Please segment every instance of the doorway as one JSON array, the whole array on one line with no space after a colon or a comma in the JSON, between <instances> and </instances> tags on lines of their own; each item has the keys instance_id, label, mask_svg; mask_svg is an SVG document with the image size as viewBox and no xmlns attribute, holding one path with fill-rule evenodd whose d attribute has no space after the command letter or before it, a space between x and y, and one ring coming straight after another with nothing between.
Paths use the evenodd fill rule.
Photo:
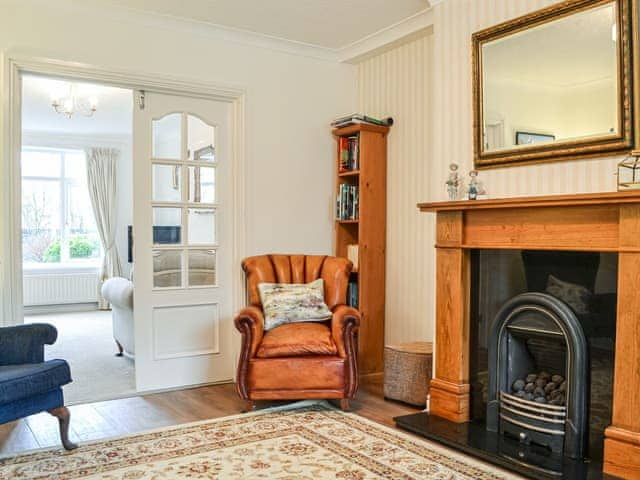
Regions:
<instances>
[{"instance_id":1,"label":"doorway","mask_svg":"<svg viewBox=\"0 0 640 480\"><path fill-rule=\"evenodd\" d=\"M21 225L24 323L50 323L58 329L58 341L46 351L47 358L63 358L71 364L74 381L64 390L67 403L74 404L130 396L136 394L134 361L132 357L116 357L119 338L115 335L109 303L101 295L101 273L106 249L115 252L117 266L112 273L124 279L130 278L131 266L127 257L127 227L132 224L133 189L132 138L132 90L47 76L23 75L22 80L22 143L20 151L21 189ZM91 163L97 153L109 156L115 174L113 199L104 205L99 187L104 184L101 172L94 169Z\"/></svg>"},{"instance_id":2,"label":"doorway","mask_svg":"<svg viewBox=\"0 0 640 480\"><path fill-rule=\"evenodd\" d=\"M10 94L1 114L8 120L9 141L2 150L0 160L7 175L1 180L8 195L6 224L11 234L8 242L2 244L3 254L12 260L4 265L5 281L1 295L4 301L0 321L7 325L23 322L20 206L21 202L20 162L21 86L23 75L48 76L125 88L133 92L134 116L145 110L145 89L148 103L155 93L192 100L195 107L209 100L225 108L226 136L226 184L220 188L226 189L226 199L213 206L221 212L215 228L228 227L228 240L220 252L225 251L223 264L216 261L217 283L214 287L185 284L163 292L151 287L154 305L140 321L136 312L136 347L140 341L149 347L136 354L137 368L147 359L148 375L139 378L163 378L162 371L170 372L165 381L149 382L146 386L137 384L136 391L172 389L194 384L229 381L233 376L230 359L237 356L239 337L232 338L229 312L235 311L243 304L244 292L241 272L229 266L239 265L245 253L245 201L244 90L231 87L133 72L113 71L96 66L21 57L5 57L5 64ZM134 172L134 237L133 257L152 259L153 251L171 248L153 244L151 192L151 157L145 159L149 168ZM179 321L172 325L182 351L161 353L157 325L160 320L156 311L170 312L170 307L185 308L190 312L205 311L211 303L217 304L218 313L200 316L201 324L218 328L215 335L204 336L206 342L197 344L201 338L194 337L194 328L181 329ZM181 258L189 261L191 250L211 250L211 244L189 243L181 244L173 248L184 247ZM225 294L226 304L208 298L203 302L208 287ZM148 207L147 232L137 223L143 209ZM142 247L140 233L148 236L147 247ZM191 375L185 369L196 365L197 375ZM145 188L149 196L139 196L136 192ZM221 272L230 272L221 285ZM194 110L194 116L206 120L206 115L200 115ZM188 200L181 208L188 214ZM147 141L151 149L150 123ZM186 262L184 274L188 278L189 267ZM190 205L196 208L210 208L206 205ZM135 279L140 273L136 261ZM189 348L189 341L196 346ZM181 113L189 114L188 108Z\"/></svg>"}]
</instances>

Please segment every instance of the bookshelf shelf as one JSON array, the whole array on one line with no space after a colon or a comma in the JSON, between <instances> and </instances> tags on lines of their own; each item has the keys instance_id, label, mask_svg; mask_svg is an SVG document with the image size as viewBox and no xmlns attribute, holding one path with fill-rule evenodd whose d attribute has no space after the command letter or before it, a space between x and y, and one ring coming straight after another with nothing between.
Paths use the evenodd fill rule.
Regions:
<instances>
[{"instance_id":1,"label":"bookshelf shelf","mask_svg":"<svg viewBox=\"0 0 640 480\"><path fill-rule=\"evenodd\" d=\"M342 172L338 173L339 178L340 177L348 177L357 176L360 174L360 170L353 170L351 171Z\"/></svg>"},{"instance_id":2,"label":"bookshelf shelf","mask_svg":"<svg viewBox=\"0 0 640 480\"><path fill-rule=\"evenodd\" d=\"M351 245L357 245L358 272L350 275L350 290L348 300L355 301L362 317L361 324L358 334L358 355L359 373L365 375L383 372L385 291L386 188L386 164L388 127L365 124L356 124L332 130L337 145L336 181L335 254L345 258ZM352 169L344 171L345 163Z\"/></svg>"}]
</instances>

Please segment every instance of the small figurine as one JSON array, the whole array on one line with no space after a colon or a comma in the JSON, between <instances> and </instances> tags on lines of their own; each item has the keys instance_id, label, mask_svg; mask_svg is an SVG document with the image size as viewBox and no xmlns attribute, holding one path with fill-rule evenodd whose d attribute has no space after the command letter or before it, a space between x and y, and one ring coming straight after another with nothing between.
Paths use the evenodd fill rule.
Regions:
<instances>
[{"instance_id":1,"label":"small figurine","mask_svg":"<svg viewBox=\"0 0 640 480\"><path fill-rule=\"evenodd\" d=\"M468 189L468 200L476 200L478 196L479 192L479 186L477 177L479 173L475 170L469 171L469 175L471 178Z\"/></svg>"},{"instance_id":2,"label":"small figurine","mask_svg":"<svg viewBox=\"0 0 640 480\"><path fill-rule=\"evenodd\" d=\"M449 166L450 173L448 179L445 183L447 188L448 197L450 201L454 201L458 199L458 195L459 189L461 183L460 176L458 172L459 165L452 163Z\"/></svg>"}]
</instances>

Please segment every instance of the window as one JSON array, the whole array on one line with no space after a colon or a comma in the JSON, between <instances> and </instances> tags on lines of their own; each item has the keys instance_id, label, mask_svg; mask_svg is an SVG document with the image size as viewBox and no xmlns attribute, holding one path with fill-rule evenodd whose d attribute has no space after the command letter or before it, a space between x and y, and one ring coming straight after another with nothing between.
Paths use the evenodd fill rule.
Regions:
<instances>
[{"instance_id":1,"label":"window","mask_svg":"<svg viewBox=\"0 0 640 480\"><path fill-rule=\"evenodd\" d=\"M22 213L23 265L26 270L35 268L94 267L99 266L102 258L102 251L87 187L85 153L79 150L67 150L31 147L22 149Z\"/></svg>"}]
</instances>

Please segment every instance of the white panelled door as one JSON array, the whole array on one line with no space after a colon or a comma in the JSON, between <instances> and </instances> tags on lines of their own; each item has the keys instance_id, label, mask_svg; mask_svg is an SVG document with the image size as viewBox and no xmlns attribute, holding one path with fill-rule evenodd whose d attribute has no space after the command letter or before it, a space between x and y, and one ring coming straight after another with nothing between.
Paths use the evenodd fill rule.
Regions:
<instances>
[{"instance_id":1,"label":"white panelled door","mask_svg":"<svg viewBox=\"0 0 640 480\"><path fill-rule=\"evenodd\" d=\"M231 380L233 376L232 326L231 217L231 171L228 151L230 143L230 104L217 101L147 92L134 110L134 292L136 379L138 392Z\"/></svg>"}]
</instances>

